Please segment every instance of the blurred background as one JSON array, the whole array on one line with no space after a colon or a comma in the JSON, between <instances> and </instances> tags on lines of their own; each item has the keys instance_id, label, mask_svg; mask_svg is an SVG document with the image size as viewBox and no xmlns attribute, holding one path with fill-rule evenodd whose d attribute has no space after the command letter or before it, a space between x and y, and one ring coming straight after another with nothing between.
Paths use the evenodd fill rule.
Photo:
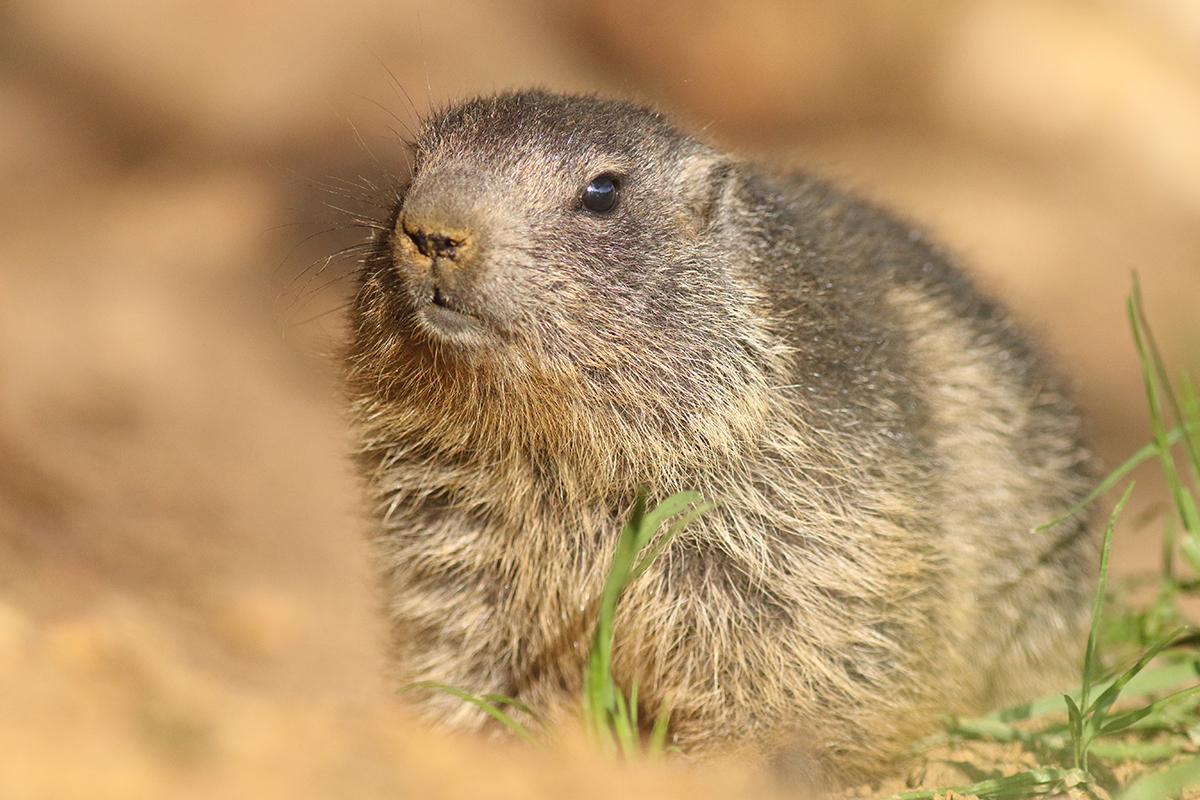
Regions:
<instances>
[{"instance_id":1,"label":"blurred background","mask_svg":"<svg viewBox=\"0 0 1200 800\"><path fill-rule=\"evenodd\" d=\"M617 773L571 748L551 760L441 739L410 725L383 678L375 609L333 360L351 264L320 261L365 234L344 228L340 187L404 167L398 140L429 107L476 93L524 85L611 93L653 102L729 150L775 164L812 168L890 206L931 230L1052 349L1090 416L1095 447L1111 465L1148 440L1149 425L1123 304L1137 270L1157 337L1173 368L1200 373L1200 6L1192 0L660 0L655 4L621 0L298 0L5 0L0 11L0 797L13 798L609 796L613 793L731 797L750 790L750 778ZM1124 574L1157 567L1162 490L1147 472L1122 523L1116 558Z\"/></svg>"}]
</instances>

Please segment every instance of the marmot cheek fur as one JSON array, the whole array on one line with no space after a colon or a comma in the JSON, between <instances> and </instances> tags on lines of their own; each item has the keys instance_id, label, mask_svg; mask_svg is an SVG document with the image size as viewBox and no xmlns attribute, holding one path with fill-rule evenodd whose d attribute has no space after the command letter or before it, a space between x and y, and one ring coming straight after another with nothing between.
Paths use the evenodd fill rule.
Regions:
<instances>
[{"instance_id":1,"label":"marmot cheek fur","mask_svg":"<svg viewBox=\"0 0 1200 800\"><path fill-rule=\"evenodd\" d=\"M628 591L618 608L613 671L626 690L636 680L645 717L670 700L670 741L695 756L753 756L837 783L878 776L905 745L934 729L938 713L977 710L1068 686L1078 663L1094 581L1095 542L1080 519L1031 533L1078 500L1088 484L1089 455L1079 441L1080 420L1056 377L998 304L982 295L922 234L876 208L806 175L777 174L731 158L674 128L654 110L600 98L525 91L468 100L431 116L415 138L411 180L361 270L345 362L363 474L378 521L372 540L393 635L398 680L437 680L477 693L509 694L558 722L577 714L600 586L640 485L656 500L687 489L724 502L690 527ZM430 718L465 730L491 725L476 708L448 695L428 691L415 697Z\"/></svg>"}]
</instances>

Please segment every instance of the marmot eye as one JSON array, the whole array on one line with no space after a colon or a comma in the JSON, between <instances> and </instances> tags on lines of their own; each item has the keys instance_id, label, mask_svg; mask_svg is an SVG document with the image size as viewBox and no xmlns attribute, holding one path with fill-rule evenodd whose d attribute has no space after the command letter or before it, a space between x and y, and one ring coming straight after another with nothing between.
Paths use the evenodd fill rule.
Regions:
<instances>
[{"instance_id":1,"label":"marmot eye","mask_svg":"<svg viewBox=\"0 0 1200 800\"><path fill-rule=\"evenodd\" d=\"M610 212L617 207L619 199L619 182L616 177L608 174L603 174L594 178L586 187L582 195L581 202L584 208L592 212L602 214Z\"/></svg>"}]
</instances>

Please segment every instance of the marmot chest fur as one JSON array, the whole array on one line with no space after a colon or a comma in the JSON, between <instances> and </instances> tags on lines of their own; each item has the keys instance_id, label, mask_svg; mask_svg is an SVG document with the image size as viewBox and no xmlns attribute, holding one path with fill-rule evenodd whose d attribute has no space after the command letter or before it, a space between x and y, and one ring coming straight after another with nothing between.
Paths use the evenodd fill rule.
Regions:
<instances>
[{"instance_id":1,"label":"marmot chest fur","mask_svg":"<svg viewBox=\"0 0 1200 800\"><path fill-rule=\"evenodd\" d=\"M413 143L412 175L362 268L345 361L360 447L357 457L378 521L373 540L401 680L427 679L518 698L554 720L576 715L600 585L640 486L654 499L694 489L723 503L691 525L628 591L618 608L613 671L626 690L635 680L648 717L669 697L671 739L689 754L754 756L842 782L878 775L907 743L933 729L937 715L1026 698L1070 683L1086 625L1095 547L1082 520L1030 532L1077 501L1086 487L1089 455L1078 440L1078 417L1056 378L998 304L981 295L926 237L880 210L807 176L773 174L729 157L677 130L653 110L610 100L528 91L468 100L431 116ZM417 699L432 718L468 730L489 724L477 708L431 691Z\"/></svg>"}]
</instances>

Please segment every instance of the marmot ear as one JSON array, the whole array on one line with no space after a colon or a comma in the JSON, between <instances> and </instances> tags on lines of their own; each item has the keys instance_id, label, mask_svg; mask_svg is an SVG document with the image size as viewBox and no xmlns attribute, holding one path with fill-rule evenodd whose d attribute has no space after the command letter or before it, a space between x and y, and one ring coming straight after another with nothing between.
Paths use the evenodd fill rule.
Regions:
<instances>
[{"instance_id":1,"label":"marmot ear","mask_svg":"<svg viewBox=\"0 0 1200 800\"><path fill-rule=\"evenodd\" d=\"M731 180L736 165L729 158L713 151L706 151L688 157L683 163L679 173L679 195L686 203L690 223L698 234L710 225Z\"/></svg>"}]
</instances>

